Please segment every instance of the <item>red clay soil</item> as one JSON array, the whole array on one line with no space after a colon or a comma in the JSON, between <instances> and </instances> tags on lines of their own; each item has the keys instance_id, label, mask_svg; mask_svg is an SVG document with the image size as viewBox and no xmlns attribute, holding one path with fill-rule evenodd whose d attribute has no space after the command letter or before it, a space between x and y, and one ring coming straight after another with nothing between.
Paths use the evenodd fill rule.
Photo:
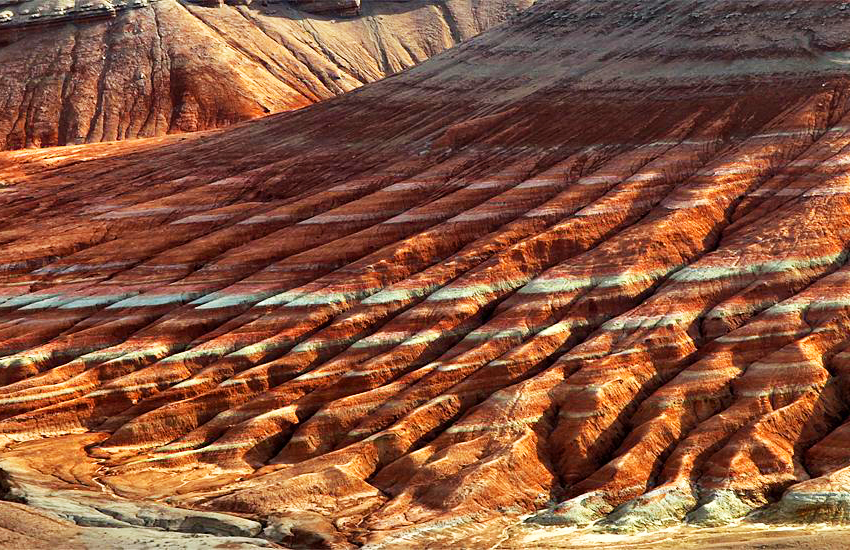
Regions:
<instances>
[{"instance_id":1,"label":"red clay soil","mask_svg":"<svg viewBox=\"0 0 850 550\"><path fill-rule=\"evenodd\" d=\"M647 1L547 0L500 26L401 74L313 106L220 131L131 142L3 153L0 166L0 329L0 465L14 483L73 490L264 520L269 539L291 546L394 548L494 547L521 529L589 526L622 532L681 524L724 525L744 517L761 522L850 522L850 277L850 72L850 10L844 2L779 0Z\"/></svg>"}]
</instances>

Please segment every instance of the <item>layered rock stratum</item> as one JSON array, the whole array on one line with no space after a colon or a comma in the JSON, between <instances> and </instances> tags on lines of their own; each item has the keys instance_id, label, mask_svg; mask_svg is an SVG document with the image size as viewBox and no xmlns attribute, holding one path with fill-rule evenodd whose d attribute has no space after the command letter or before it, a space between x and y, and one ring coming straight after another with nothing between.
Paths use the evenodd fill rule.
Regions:
<instances>
[{"instance_id":1,"label":"layered rock stratum","mask_svg":"<svg viewBox=\"0 0 850 550\"><path fill-rule=\"evenodd\" d=\"M850 508L850 385L850 273L846 264L850 239L850 57L848 4L834 1L666 0L612 2L550 0L410 70L314 106L219 131L115 143L8 152L0 160L0 308L0 462L11 499L86 526L94 508L116 521L157 525L241 525L229 533L291 546L394 548L509 546L518 531L590 525L623 532L682 524L718 526L746 517L762 522L847 522Z\"/></svg>"},{"instance_id":2,"label":"layered rock stratum","mask_svg":"<svg viewBox=\"0 0 850 550\"><path fill-rule=\"evenodd\" d=\"M0 0L0 150L118 140L210 129L275 112L295 109L332 97L411 66L494 25L529 5L531 0L412 0L405 2L371 0L366 3L331 0L220 3L167 0L32 0L18 1Z\"/></svg>"}]
</instances>

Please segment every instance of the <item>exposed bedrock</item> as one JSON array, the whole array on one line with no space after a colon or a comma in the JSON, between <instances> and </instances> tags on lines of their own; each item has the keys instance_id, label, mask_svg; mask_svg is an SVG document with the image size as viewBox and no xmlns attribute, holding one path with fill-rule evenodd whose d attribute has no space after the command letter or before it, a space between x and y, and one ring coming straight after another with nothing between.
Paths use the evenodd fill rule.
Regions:
<instances>
[{"instance_id":1,"label":"exposed bedrock","mask_svg":"<svg viewBox=\"0 0 850 550\"><path fill-rule=\"evenodd\" d=\"M419 66L331 101L222 131L0 154L0 216L16 222L0 228L0 461L12 457L53 478L51 490L100 490L117 498L262 521L262 537L278 542L366 548L495 547L510 524L594 525L625 532L677 524L720 525L749 516L763 521L848 522L850 410L850 77L846 58L849 10L831 1L606 2L550 0ZM95 474L69 471L63 453L43 453L49 444L75 453Z\"/></svg>"}]
</instances>

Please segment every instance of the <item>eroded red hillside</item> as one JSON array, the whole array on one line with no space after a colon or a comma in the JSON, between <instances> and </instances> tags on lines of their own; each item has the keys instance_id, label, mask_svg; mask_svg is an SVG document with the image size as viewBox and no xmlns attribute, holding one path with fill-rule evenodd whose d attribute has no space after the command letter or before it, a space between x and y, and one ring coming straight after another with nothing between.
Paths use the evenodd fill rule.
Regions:
<instances>
[{"instance_id":1,"label":"eroded red hillside","mask_svg":"<svg viewBox=\"0 0 850 550\"><path fill-rule=\"evenodd\" d=\"M0 436L7 447L0 458L14 485L96 492L100 499L156 500L199 511L235 513L269 522L265 535L289 544L390 548L458 545L489 548L506 539L523 515L532 526L598 524L623 531L680 523L721 525L760 509L759 521L848 521L850 288L846 264L850 239L850 84L847 29L850 13L843 2L776 0L610 2L549 0L492 30L411 70L319 105L219 132L144 141L5 153L0 170L2 300L0 304ZM32 487L17 494L49 509L49 500Z\"/></svg>"},{"instance_id":2,"label":"eroded red hillside","mask_svg":"<svg viewBox=\"0 0 850 550\"><path fill-rule=\"evenodd\" d=\"M368 1L353 15L344 1L272 2L235 2L231 4L169 0L108 1L18 0L0 3L0 150L118 140L216 128L274 112L291 110L326 99L407 68L494 25L531 4L525 0L412 0L404 2Z\"/></svg>"}]
</instances>

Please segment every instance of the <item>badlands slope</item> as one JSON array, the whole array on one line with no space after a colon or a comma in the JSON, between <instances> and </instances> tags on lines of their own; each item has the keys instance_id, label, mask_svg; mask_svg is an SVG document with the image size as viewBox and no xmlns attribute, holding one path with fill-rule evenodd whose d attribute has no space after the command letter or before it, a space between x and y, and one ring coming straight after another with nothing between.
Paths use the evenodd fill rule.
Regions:
<instances>
[{"instance_id":1,"label":"badlands slope","mask_svg":"<svg viewBox=\"0 0 850 550\"><path fill-rule=\"evenodd\" d=\"M717 526L740 520L841 524L850 521L850 183L850 9L844 2L779 0L647 1L550 0L415 68L317 105L219 131L124 142L3 153L0 163L0 337L0 465L10 497L86 526L191 525L300 547L489 547L510 543L513 532L590 525L621 532L675 525Z\"/></svg>"},{"instance_id":2,"label":"badlands slope","mask_svg":"<svg viewBox=\"0 0 850 550\"><path fill-rule=\"evenodd\" d=\"M411 66L488 28L531 3L526 0L414 0L403 2L371 0L363 4L356 15L347 12L343 2L297 2L213 5L174 0L93 1L45 0L0 0L0 150L117 140L215 128L269 113L298 108L355 88Z\"/></svg>"}]
</instances>

